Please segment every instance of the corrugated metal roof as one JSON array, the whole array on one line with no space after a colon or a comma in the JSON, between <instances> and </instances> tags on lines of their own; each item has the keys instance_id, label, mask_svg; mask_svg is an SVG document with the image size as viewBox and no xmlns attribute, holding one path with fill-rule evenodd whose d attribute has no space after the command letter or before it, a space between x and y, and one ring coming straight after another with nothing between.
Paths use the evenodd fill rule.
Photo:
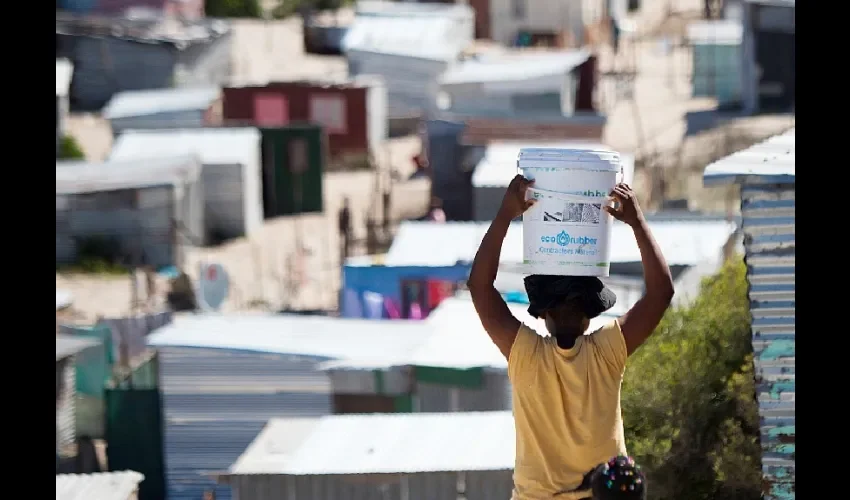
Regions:
<instances>
[{"instance_id":1,"label":"corrugated metal roof","mask_svg":"<svg viewBox=\"0 0 850 500\"><path fill-rule=\"evenodd\" d=\"M470 299L460 298L452 298L442 301L437 309L431 313L426 321L434 328L434 332L413 354L410 365L464 369L476 367L485 367L503 369L507 369L507 361L486 333ZM548 336L544 321L540 319L535 319L529 315L525 305L512 303L507 305L514 316L542 336ZM592 320L588 332L592 332L618 316L613 313L607 313Z\"/></svg>"},{"instance_id":2,"label":"corrugated metal roof","mask_svg":"<svg viewBox=\"0 0 850 500\"><path fill-rule=\"evenodd\" d=\"M342 45L345 51L357 51L438 60L451 60L457 57L463 48L445 42L453 22L449 19L435 19L431 18L407 20L375 17L370 17L356 20L343 39Z\"/></svg>"},{"instance_id":3,"label":"corrugated metal roof","mask_svg":"<svg viewBox=\"0 0 850 500\"><path fill-rule=\"evenodd\" d=\"M119 471L88 474L56 474L56 500L130 500L132 494L138 490L138 486L144 479L143 475L134 471Z\"/></svg>"},{"instance_id":4,"label":"corrugated metal roof","mask_svg":"<svg viewBox=\"0 0 850 500\"><path fill-rule=\"evenodd\" d=\"M422 321L387 321L289 315L254 315L250 316L205 314L175 318L174 322L148 335L148 345L152 347L198 347L310 356L328 359L352 358L365 359L392 357L402 357L425 339L429 331Z\"/></svg>"},{"instance_id":5,"label":"corrugated metal roof","mask_svg":"<svg viewBox=\"0 0 850 500\"><path fill-rule=\"evenodd\" d=\"M439 82L445 85L475 83L484 83L527 80L552 75L564 75L586 61L590 55L589 51L581 50L553 52L525 52L501 54L484 55L464 61L453 66L440 77Z\"/></svg>"},{"instance_id":6,"label":"corrugated metal roof","mask_svg":"<svg viewBox=\"0 0 850 500\"><path fill-rule=\"evenodd\" d=\"M455 297L446 299L422 322L430 328L428 334L418 346L400 356L392 355L362 359L345 358L320 364L322 370L340 369L352 370L371 369L386 369L396 366L422 366L461 369L480 367L499 369L507 369L507 361L489 337L482 325L468 294L462 293ZM516 318L533 329L542 336L548 335L544 322L533 318L528 314L526 305L509 302L508 307ZM621 311L618 307L592 320L588 332L593 331L619 315Z\"/></svg>"},{"instance_id":7,"label":"corrugated metal roof","mask_svg":"<svg viewBox=\"0 0 850 500\"><path fill-rule=\"evenodd\" d=\"M316 370L319 358L215 349L167 347L159 349L159 384L163 405L165 471L167 484L166 497L170 500L199 500L205 490L216 488L216 499L227 500L231 499L231 490L223 485L216 487L209 473L223 471L232 465L256 437L270 418L319 416L332 413L331 384L327 375Z\"/></svg>"},{"instance_id":8,"label":"corrugated metal roof","mask_svg":"<svg viewBox=\"0 0 850 500\"><path fill-rule=\"evenodd\" d=\"M710 45L737 45L742 42L743 32L743 25L738 21L717 20L719 21L707 21L691 22L687 27L687 39L691 44Z\"/></svg>"},{"instance_id":9,"label":"corrugated metal roof","mask_svg":"<svg viewBox=\"0 0 850 500\"><path fill-rule=\"evenodd\" d=\"M470 263L488 227L487 223L467 222L452 222L444 223L405 221L400 226L384 261L386 266L453 266L459 263ZM522 263L522 223L511 223L501 254L501 263Z\"/></svg>"},{"instance_id":10,"label":"corrugated metal roof","mask_svg":"<svg viewBox=\"0 0 850 500\"><path fill-rule=\"evenodd\" d=\"M65 334L58 334L56 337L56 361L72 356L85 349L99 344L99 342L89 337L83 338L73 336Z\"/></svg>"},{"instance_id":11,"label":"corrugated metal roof","mask_svg":"<svg viewBox=\"0 0 850 500\"><path fill-rule=\"evenodd\" d=\"M429 6L402 4L386 2L374 2L375 6L359 10L353 23L342 40L343 51L355 51L447 61L456 59L464 48L457 34L457 18L473 18L472 10L467 5Z\"/></svg>"},{"instance_id":12,"label":"corrugated metal roof","mask_svg":"<svg viewBox=\"0 0 850 500\"><path fill-rule=\"evenodd\" d=\"M518 142L495 143L487 146L483 158L476 166L473 174L472 183L474 187L499 187L506 188L518 171L517 166L517 159L520 150L526 148L553 148L610 150L610 148L597 143L593 143L570 141L561 141L557 142L538 142L534 143ZM625 182L631 183L634 175L634 155L620 154L620 160L623 167Z\"/></svg>"},{"instance_id":13,"label":"corrugated metal roof","mask_svg":"<svg viewBox=\"0 0 850 500\"><path fill-rule=\"evenodd\" d=\"M229 469L231 474L278 474L287 467L298 450L320 423L322 417L306 418L275 418L269 421L262 430Z\"/></svg>"},{"instance_id":14,"label":"corrugated metal roof","mask_svg":"<svg viewBox=\"0 0 850 500\"><path fill-rule=\"evenodd\" d=\"M762 472L770 490L765 498L793 498L795 479L795 438L796 434L795 403L796 312L795 267L795 180L793 160L787 165L773 161L776 146L784 147L788 155L793 158L794 148L794 129L787 133L762 143L760 151L766 151L764 165L759 168L743 168L734 154L706 168L706 184L712 175L727 182L736 181L741 183L741 208L747 269L757 392L761 422Z\"/></svg>"},{"instance_id":15,"label":"corrugated metal roof","mask_svg":"<svg viewBox=\"0 0 850 500\"><path fill-rule=\"evenodd\" d=\"M392 17L397 16L436 17L444 17L448 16L453 17L472 16L473 14L468 5L459 4L443 3L433 2L401 2L378 0L359 0L354 7L356 16L387 16Z\"/></svg>"},{"instance_id":16,"label":"corrugated metal roof","mask_svg":"<svg viewBox=\"0 0 850 500\"><path fill-rule=\"evenodd\" d=\"M76 36L105 37L134 41L151 44L164 43L170 44L179 50L185 50L197 44L209 42L230 33L230 25L226 20L206 18L195 19L173 16L164 16L154 11L136 8L133 12L126 12L124 16L110 16L105 19L101 16L93 16L86 13L78 13L61 10L56 13L56 33Z\"/></svg>"},{"instance_id":17,"label":"corrugated metal roof","mask_svg":"<svg viewBox=\"0 0 850 500\"><path fill-rule=\"evenodd\" d=\"M123 189L130 189L164 185L178 185L197 180L201 165L196 156L189 155L149 158L144 160L96 163L78 162L56 162L56 194L76 194Z\"/></svg>"},{"instance_id":18,"label":"corrugated metal roof","mask_svg":"<svg viewBox=\"0 0 850 500\"><path fill-rule=\"evenodd\" d=\"M73 302L73 298L72 294L68 291L64 290L56 290L56 311L63 309L70 306Z\"/></svg>"},{"instance_id":19,"label":"corrugated metal roof","mask_svg":"<svg viewBox=\"0 0 850 500\"><path fill-rule=\"evenodd\" d=\"M455 222L443 223L408 221L402 223L385 260L387 266L449 266L472 261L489 223ZM708 217L704 220L654 220L649 216L650 228L669 265L694 265L702 261L715 258L735 230L735 222ZM640 262L640 253L630 227L617 221L612 225L611 246L611 263ZM512 223L502 248L501 264L514 268L522 262L522 223Z\"/></svg>"},{"instance_id":20,"label":"corrugated metal roof","mask_svg":"<svg viewBox=\"0 0 850 500\"><path fill-rule=\"evenodd\" d=\"M759 5L771 6L786 7L795 7L796 0L743 0L748 3Z\"/></svg>"},{"instance_id":21,"label":"corrugated metal roof","mask_svg":"<svg viewBox=\"0 0 850 500\"><path fill-rule=\"evenodd\" d=\"M372 369L414 365L464 369L474 367L506 368L506 361L485 332L469 297L461 297L445 299L424 321L404 320L371 320L274 315L263 316L199 315L180 317L148 336L148 345L155 348L174 347L187 347L306 356L331 361L322 364L322 368ZM547 334L543 322L530 317L524 304L509 304L510 309L518 319L542 334ZM591 321L591 328L595 329L619 314L619 308Z\"/></svg>"},{"instance_id":22,"label":"corrugated metal roof","mask_svg":"<svg viewBox=\"0 0 850 500\"><path fill-rule=\"evenodd\" d=\"M507 361L485 331L471 301L463 298L449 298L442 301L426 320L435 330L412 355L409 365L442 367L462 369L480 367L507 368ZM532 318L527 311L527 306L519 304L508 304L510 310L517 319L542 334L546 333L545 324L540 320Z\"/></svg>"},{"instance_id":23,"label":"corrugated metal roof","mask_svg":"<svg viewBox=\"0 0 850 500\"><path fill-rule=\"evenodd\" d=\"M64 97L68 96L73 73L73 65L68 59L56 59L56 97Z\"/></svg>"},{"instance_id":24,"label":"corrugated metal roof","mask_svg":"<svg viewBox=\"0 0 850 500\"><path fill-rule=\"evenodd\" d=\"M716 260L721 253L722 249L736 229L734 222L724 220L708 219L709 220L657 221L649 220L649 226L664 255L668 265L678 265L693 266L706 260ZM623 223L615 222L612 229L611 250L611 262L641 262L640 252L631 228Z\"/></svg>"},{"instance_id":25,"label":"corrugated metal roof","mask_svg":"<svg viewBox=\"0 0 850 500\"><path fill-rule=\"evenodd\" d=\"M499 470L512 470L515 457L515 430L511 411L496 412L478 412L348 415L332 415L323 417L312 427L312 431L299 445L293 446L291 440L300 440L301 436L293 436L292 420L273 418L246 452L229 470L232 475L267 474L306 475L381 474Z\"/></svg>"},{"instance_id":26,"label":"corrugated metal roof","mask_svg":"<svg viewBox=\"0 0 850 500\"><path fill-rule=\"evenodd\" d=\"M644 283L642 278L620 275L612 275L612 276L600 278L606 285L610 289L617 295L617 302L614 307L613 311L624 312L627 310L639 299L643 292L644 288ZM525 290L524 279L527 274L518 272L513 272L508 269L501 269L497 275L495 286L501 293L512 293L521 292L525 297ZM458 292L458 296L464 295Z\"/></svg>"},{"instance_id":27,"label":"corrugated metal roof","mask_svg":"<svg viewBox=\"0 0 850 500\"><path fill-rule=\"evenodd\" d=\"M791 490L795 481L795 369L796 346L795 273L795 184L774 185L744 184L741 189L743 222L745 242L755 369L761 422L762 468L773 493ZM783 498L780 494L773 497Z\"/></svg>"},{"instance_id":28,"label":"corrugated metal roof","mask_svg":"<svg viewBox=\"0 0 850 500\"><path fill-rule=\"evenodd\" d=\"M258 155L261 137L257 128L207 128L201 129L137 130L123 131L114 144L110 156L111 161L132 160L154 156L195 154L203 164L250 164Z\"/></svg>"},{"instance_id":29,"label":"corrugated metal roof","mask_svg":"<svg viewBox=\"0 0 850 500\"><path fill-rule=\"evenodd\" d=\"M717 161L707 166L704 172L704 185L710 185L737 183L786 184L793 184L795 179L795 127L784 133Z\"/></svg>"},{"instance_id":30,"label":"corrugated metal roof","mask_svg":"<svg viewBox=\"0 0 850 500\"><path fill-rule=\"evenodd\" d=\"M104 118L111 119L151 115L159 113L196 110L201 111L206 110L219 97L221 92L218 87L200 87L198 88L177 88L131 91L121 92L114 95L103 109L102 114Z\"/></svg>"}]
</instances>

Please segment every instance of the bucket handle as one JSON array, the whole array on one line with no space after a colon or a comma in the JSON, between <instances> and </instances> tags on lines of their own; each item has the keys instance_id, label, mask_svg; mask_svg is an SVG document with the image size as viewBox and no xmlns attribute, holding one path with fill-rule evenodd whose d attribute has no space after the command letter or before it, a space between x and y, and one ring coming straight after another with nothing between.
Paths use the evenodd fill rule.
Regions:
<instances>
[{"instance_id":1,"label":"bucket handle","mask_svg":"<svg viewBox=\"0 0 850 500\"><path fill-rule=\"evenodd\" d=\"M613 199L609 196L601 198L597 197L589 197L556 192L534 188L529 188L526 190L525 201L529 200L534 197L535 193L566 201L575 201L589 203L596 203L609 204L613 202ZM621 183L625 181L625 173L622 165L617 173L617 184ZM524 175L519 165L519 160L517 160L517 174Z\"/></svg>"},{"instance_id":2,"label":"bucket handle","mask_svg":"<svg viewBox=\"0 0 850 500\"><path fill-rule=\"evenodd\" d=\"M538 199L542 197L547 197L567 201L598 204L606 205L610 205L612 201L610 197L592 197L555 192L536 188L528 188L526 191L526 200L534 199Z\"/></svg>"}]
</instances>

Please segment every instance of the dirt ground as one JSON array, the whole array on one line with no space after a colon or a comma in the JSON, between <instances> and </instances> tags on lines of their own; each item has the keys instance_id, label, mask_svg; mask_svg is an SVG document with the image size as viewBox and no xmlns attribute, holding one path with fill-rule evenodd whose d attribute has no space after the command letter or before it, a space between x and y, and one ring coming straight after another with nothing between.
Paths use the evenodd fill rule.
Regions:
<instances>
[{"instance_id":1,"label":"dirt ground","mask_svg":"<svg viewBox=\"0 0 850 500\"><path fill-rule=\"evenodd\" d=\"M738 210L735 189L702 188L702 170L710 161L793 126L793 118L765 116L740 119L723 128L693 137L685 137L685 113L711 109L714 102L689 97L690 60L686 47L665 50L659 39L639 35L640 41L625 39L616 67L637 67L633 100L615 101L606 95L606 81L599 82L608 120L603 139L611 148L638 156L635 187L647 209L656 208L662 195L668 198L689 198L693 209L728 212ZM194 278L200 262L219 262L229 273L233 288L224 310L334 309L336 305L340 276L339 238L336 229L336 215L344 196L351 201L356 253L365 253L366 220L379 211L375 197L384 178L370 172L325 174L324 213L272 220L253 240L237 240L216 248L190 249L185 270ZM346 75L343 58L305 55L302 51L300 26L298 21L234 21L233 55L236 83L264 82L275 79L336 77ZM130 277L56 276L56 286L74 294L77 317L94 319L96 315L120 315L130 311ZM112 144L108 124L94 115L71 116L69 128L91 160L104 160ZM393 184L392 219L400 220L424 214L430 185L426 179ZM399 178L406 178L414 167L410 160L420 147L417 137L389 140L386 155L379 155L380 171L396 170ZM666 8L646 1L638 24L641 32L656 30ZM682 13L701 9L701 1L677 0L665 4ZM609 48L598 49L600 69L604 72L616 66ZM166 290L164 282L157 289Z\"/></svg>"}]
</instances>

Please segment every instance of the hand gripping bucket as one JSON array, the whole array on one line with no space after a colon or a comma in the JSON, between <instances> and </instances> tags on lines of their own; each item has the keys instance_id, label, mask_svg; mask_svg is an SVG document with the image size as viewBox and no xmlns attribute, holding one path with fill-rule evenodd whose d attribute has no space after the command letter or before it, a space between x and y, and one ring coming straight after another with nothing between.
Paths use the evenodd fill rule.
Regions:
<instances>
[{"instance_id":1,"label":"hand gripping bucket","mask_svg":"<svg viewBox=\"0 0 850 500\"><path fill-rule=\"evenodd\" d=\"M518 168L524 177L535 181L534 187L529 190L529 196L537 200L536 204L523 215L523 271L530 274L608 276L610 264L610 241L613 218L601 209L610 203L608 194L622 178L623 172L618 154L612 151L557 149L524 149L519 152Z\"/></svg>"}]
</instances>

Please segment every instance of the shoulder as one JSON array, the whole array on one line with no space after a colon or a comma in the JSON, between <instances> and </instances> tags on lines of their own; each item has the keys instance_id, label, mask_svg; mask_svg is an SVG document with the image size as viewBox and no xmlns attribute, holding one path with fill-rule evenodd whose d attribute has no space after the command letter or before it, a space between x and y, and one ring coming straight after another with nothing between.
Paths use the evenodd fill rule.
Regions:
<instances>
[{"instance_id":1,"label":"shoulder","mask_svg":"<svg viewBox=\"0 0 850 500\"><path fill-rule=\"evenodd\" d=\"M598 357L604 360L609 366L613 370L622 374L625 367L625 363L628 355L624 337L618 320L614 319L589 335L587 339L588 343L592 346Z\"/></svg>"},{"instance_id":2,"label":"shoulder","mask_svg":"<svg viewBox=\"0 0 850 500\"><path fill-rule=\"evenodd\" d=\"M550 337L544 337L523 323L521 323L510 352L508 363L509 377L512 379L522 376L537 361L542 352L546 350L549 343Z\"/></svg>"}]
</instances>

